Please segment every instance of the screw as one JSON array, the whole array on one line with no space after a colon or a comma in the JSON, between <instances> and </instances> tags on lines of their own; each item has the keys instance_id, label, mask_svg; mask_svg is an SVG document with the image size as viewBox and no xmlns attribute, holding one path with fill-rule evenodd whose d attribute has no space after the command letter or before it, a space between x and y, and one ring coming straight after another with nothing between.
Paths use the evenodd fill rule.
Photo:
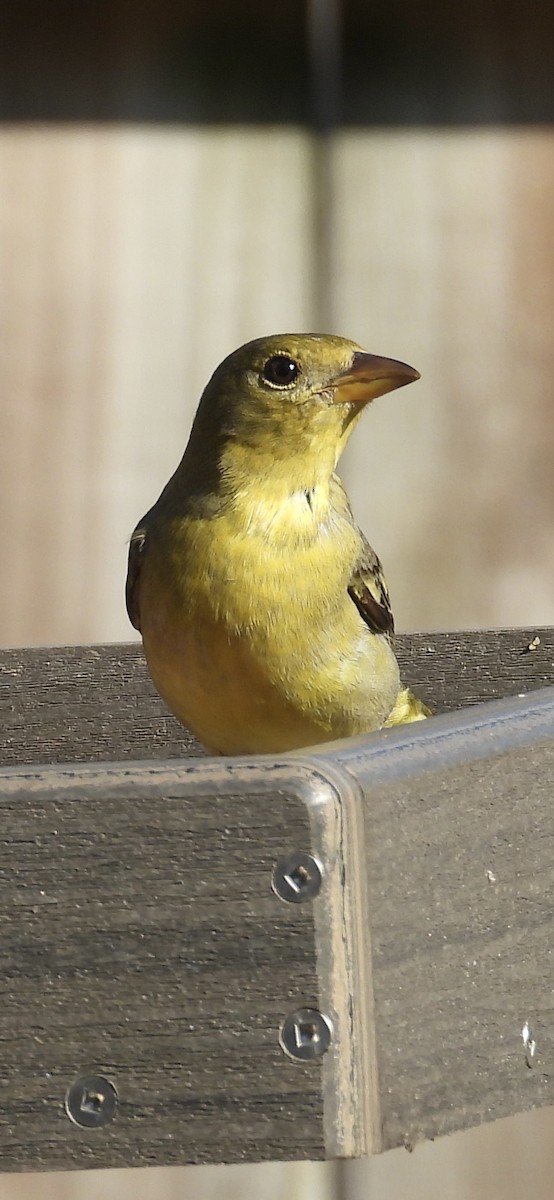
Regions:
<instances>
[{"instance_id":1,"label":"screw","mask_svg":"<svg viewBox=\"0 0 554 1200\"><path fill-rule=\"evenodd\" d=\"M305 852L297 851L279 859L274 869L272 884L274 890L281 899L291 903L301 903L316 896L321 888L323 872L323 868L315 857Z\"/></svg>"},{"instance_id":2,"label":"screw","mask_svg":"<svg viewBox=\"0 0 554 1200\"><path fill-rule=\"evenodd\" d=\"M321 1057L328 1049L331 1041L332 1027L330 1020L316 1009L306 1008L297 1010L287 1016L281 1026L279 1036L281 1046L293 1059L308 1060Z\"/></svg>"},{"instance_id":3,"label":"screw","mask_svg":"<svg viewBox=\"0 0 554 1200\"><path fill-rule=\"evenodd\" d=\"M86 1076L74 1082L68 1089L65 1100L65 1106L67 1114L73 1122L80 1126L90 1128L103 1126L113 1120L116 1114L119 1101L118 1094L113 1084L103 1077L99 1076Z\"/></svg>"}]
</instances>

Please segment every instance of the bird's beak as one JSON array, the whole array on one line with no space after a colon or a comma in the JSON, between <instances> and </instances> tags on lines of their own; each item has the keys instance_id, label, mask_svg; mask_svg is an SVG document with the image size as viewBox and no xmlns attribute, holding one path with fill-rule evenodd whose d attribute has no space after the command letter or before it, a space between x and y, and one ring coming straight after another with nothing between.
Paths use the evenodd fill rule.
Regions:
<instances>
[{"instance_id":1,"label":"bird's beak","mask_svg":"<svg viewBox=\"0 0 554 1200\"><path fill-rule=\"evenodd\" d=\"M334 403L351 403L363 405L384 394L420 378L419 372L410 366L399 361L362 352L355 352L350 366L341 372L331 380L328 386L334 390Z\"/></svg>"}]
</instances>

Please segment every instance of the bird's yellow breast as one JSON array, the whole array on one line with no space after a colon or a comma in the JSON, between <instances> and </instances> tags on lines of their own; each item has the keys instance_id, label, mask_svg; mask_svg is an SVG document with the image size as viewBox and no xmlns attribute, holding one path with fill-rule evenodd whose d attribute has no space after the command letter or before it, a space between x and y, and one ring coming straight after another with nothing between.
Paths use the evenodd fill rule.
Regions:
<instances>
[{"instance_id":1,"label":"bird's yellow breast","mask_svg":"<svg viewBox=\"0 0 554 1200\"><path fill-rule=\"evenodd\" d=\"M387 641L368 630L347 593L351 570L359 552L359 535L344 506L341 490L331 502L324 496L293 493L285 503L258 496L212 518L167 518L158 527L142 569L140 599L141 625L146 656L154 683L178 718L193 730L210 749L229 754L286 750L381 726L393 705L398 689L398 666Z\"/></svg>"}]
</instances>

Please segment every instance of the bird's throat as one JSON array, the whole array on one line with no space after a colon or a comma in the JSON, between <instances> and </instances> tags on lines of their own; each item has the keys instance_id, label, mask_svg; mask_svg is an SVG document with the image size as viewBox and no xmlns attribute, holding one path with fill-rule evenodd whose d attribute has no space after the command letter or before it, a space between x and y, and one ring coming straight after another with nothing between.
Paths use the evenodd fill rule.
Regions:
<instances>
[{"instance_id":1,"label":"bird's throat","mask_svg":"<svg viewBox=\"0 0 554 1200\"><path fill-rule=\"evenodd\" d=\"M245 455L240 447L232 447L222 462L221 477L222 481L221 500L223 509L234 513L241 526L250 533L277 540L312 540L321 524L325 522L329 513L331 480L333 469L333 456L297 455L293 454L285 461L274 456Z\"/></svg>"}]
</instances>

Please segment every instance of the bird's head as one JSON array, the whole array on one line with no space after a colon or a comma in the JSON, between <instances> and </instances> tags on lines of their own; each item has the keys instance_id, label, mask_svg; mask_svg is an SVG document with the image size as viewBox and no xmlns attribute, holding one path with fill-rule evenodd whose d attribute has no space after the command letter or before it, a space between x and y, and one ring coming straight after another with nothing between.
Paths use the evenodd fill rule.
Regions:
<instances>
[{"instance_id":1,"label":"bird's head","mask_svg":"<svg viewBox=\"0 0 554 1200\"><path fill-rule=\"evenodd\" d=\"M261 471L267 470L270 461L274 472L281 461L291 466L293 459L318 459L329 472L333 470L353 427L366 405L377 397L419 379L416 369L401 362L367 353L356 343L335 335L301 334L283 334L256 339L241 347L226 358L215 371L203 394L195 423L196 433L205 442L207 436L218 442L220 448L234 446L250 456L255 455Z\"/></svg>"}]
</instances>

